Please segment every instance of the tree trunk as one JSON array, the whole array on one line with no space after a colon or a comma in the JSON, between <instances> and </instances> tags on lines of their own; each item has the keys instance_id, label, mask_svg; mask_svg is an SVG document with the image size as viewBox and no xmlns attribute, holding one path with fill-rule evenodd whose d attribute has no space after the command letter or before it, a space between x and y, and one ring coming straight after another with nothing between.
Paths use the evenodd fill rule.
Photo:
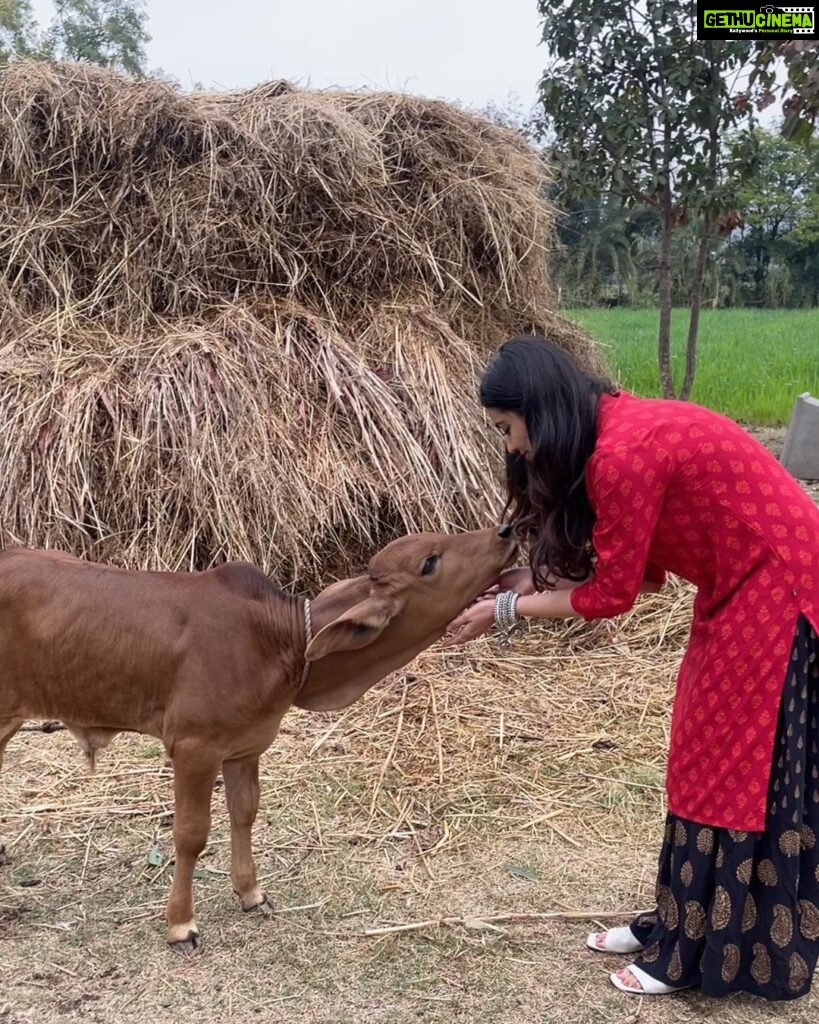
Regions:
<instances>
[{"instance_id":1,"label":"tree trunk","mask_svg":"<svg viewBox=\"0 0 819 1024\"><path fill-rule=\"evenodd\" d=\"M707 209L703 216L698 249L690 295L690 313L686 355L685 373L680 398L687 401L690 397L696 370L696 352L701 304L702 285L705 271L711 234L711 216Z\"/></svg>"},{"instance_id":2,"label":"tree trunk","mask_svg":"<svg viewBox=\"0 0 819 1024\"><path fill-rule=\"evenodd\" d=\"M761 241L756 247L754 251L754 303L756 307L761 308L763 304L763 284L765 275L764 256L764 245Z\"/></svg>"},{"instance_id":3,"label":"tree trunk","mask_svg":"<svg viewBox=\"0 0 819 1024\"><path fill-rule=\"evenodd\" d=\"M664 189L660 214L660 222L661 228L659 254L659 298L660 308L658 346L658 353L661 385L664 398L675 398L675 393L671 361L670 338L672 302L671 285L671 242L673 228L670 183Z\"/></svg>"},{"instance_id":4,"label":"tree trunk","mask_svg":"<svg viewBox=\"0 0 819 1024\"><path fill-rule=\"evenodd\" d=\"M714 292L710 308L715 309L719 308L720 297L721 265L718 259L715 268Z\"/></svg>"},{"instance_id":5,"label":"tree trunk","mask_svg":"<svg viewBox=\"0 0 819 1024\"><path fill-rule=\"evenodd\" d=\"M708 166L705 182L705 202L699 244L690 293L690 315L686 354L686 367L680 398L687 401L690 397L696 370L696 353L703 281L707 260L712 227L713 207L718 181L717 173L719 150L719 113L715 112L711 115L709 130ZM721 87L714 42L710 39L707 44L710 61L710 73L715 111L719 109L716 101Z\"/></svg>"}]
</instances>

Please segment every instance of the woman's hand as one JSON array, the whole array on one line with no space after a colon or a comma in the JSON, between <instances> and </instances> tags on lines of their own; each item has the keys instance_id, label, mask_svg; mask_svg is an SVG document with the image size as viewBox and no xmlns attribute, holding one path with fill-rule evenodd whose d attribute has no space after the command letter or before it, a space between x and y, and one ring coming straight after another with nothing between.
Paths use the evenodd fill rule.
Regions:
<instances>
[{"instance_id":1,"label":"woman's hand","mask_svg":"<svg viewBox=\"0 0 819 1024\"><path fill-rule=\"evenodd\" d=\"M526 567L516 568L508 569L500 573L498 577L498 590L513 590L522 595L529 595L535 593L535 585L531 568Z\"/></svg>"},{"instance_id":2,"label":"woman's hand","mask_svg":"<svg viewBox=\"0 0 819 1024\"><path fill-rule=\"evenodd\" d=\"M475 603L495 597L499 591L508 590L513 590L522 596L529 595L535 593L535 586L530 568L513 568L501 572L490 587L476 598Z\"/></svg>"},{"instance_id":3,"label":"woman's hand","mask_svg":"<svg viewBox=\"0 0 819 1024\"><path fill-rule=\"evenodd\" d=\"M491 628L494 622L494 597L476 601L451 622L447 629L444 646L454 646L473 640L485 633Z\"/></svg>"}]
</instances>

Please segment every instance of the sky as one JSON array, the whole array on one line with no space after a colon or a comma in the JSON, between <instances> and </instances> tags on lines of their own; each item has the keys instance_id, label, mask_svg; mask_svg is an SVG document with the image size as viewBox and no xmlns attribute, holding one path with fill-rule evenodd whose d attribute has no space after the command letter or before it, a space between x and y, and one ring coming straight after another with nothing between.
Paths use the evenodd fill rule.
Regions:
<instances>
[{"instance_id":1,"label":"sky","mask_svg":"<svg viewBox=\"0 0 819 1024\"><path fill-rule=\"evenodd\" d=\"M469 106L505 105L512 96L527 111L535 104L537 82L545 63L535 0L221 0L148 0L149 28L153 39L148 47L149 69L162 68L188 87L199 81L208 89L247 87L277 77L316 87L367 87L411 92L433 97L460 101ZM49 23L54 6L49 0L34 0L33 7L41 28Z\"/></svg>"}]
</instances>

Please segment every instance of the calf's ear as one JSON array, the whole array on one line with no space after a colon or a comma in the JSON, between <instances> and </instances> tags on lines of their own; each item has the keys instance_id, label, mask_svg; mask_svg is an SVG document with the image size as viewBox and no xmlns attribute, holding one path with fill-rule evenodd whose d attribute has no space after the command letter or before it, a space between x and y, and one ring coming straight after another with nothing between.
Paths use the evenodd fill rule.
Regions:
<instances>
[{"instance_id":1,"label":"calf's ear","mask_svg":"<svg viewBox=\"0 0 819 1024\"><path fill-rule=\"evenodd\" d=\"M333 652L360 649L369 645L379 636L399 610L399 603L392 597L368 597L342 614L319 631L307 647L305 657L308 662L316 661Z\"/></svg>"}]
</instances>

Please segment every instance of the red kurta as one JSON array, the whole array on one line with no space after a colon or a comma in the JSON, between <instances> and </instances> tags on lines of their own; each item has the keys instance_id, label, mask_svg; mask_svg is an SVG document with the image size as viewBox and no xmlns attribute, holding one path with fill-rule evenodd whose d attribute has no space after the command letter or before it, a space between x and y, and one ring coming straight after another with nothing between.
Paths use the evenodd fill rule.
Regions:
<instances>
[{"instance_id":1,"label":"red kurta","mask_svg":"<svg viewBox=\"0 0 819 1024\"><path fill-rule=\"evenodd\" d=\"M623 392L599 399L597 444L585 470L587 489L596 517L592 540L597 557L593 578L572 592L572 607L586 619L615 616L632 607L644 577L661 581L666 569L696 584L692 632L677 680L666 782L670 812L700 823L748 831L764 830L769 777L779 710L794 633L800 611L819 631L819 510L793 478L767 450L728 418L687 402L642 399Z\"/></svg>"}]
</instances>

